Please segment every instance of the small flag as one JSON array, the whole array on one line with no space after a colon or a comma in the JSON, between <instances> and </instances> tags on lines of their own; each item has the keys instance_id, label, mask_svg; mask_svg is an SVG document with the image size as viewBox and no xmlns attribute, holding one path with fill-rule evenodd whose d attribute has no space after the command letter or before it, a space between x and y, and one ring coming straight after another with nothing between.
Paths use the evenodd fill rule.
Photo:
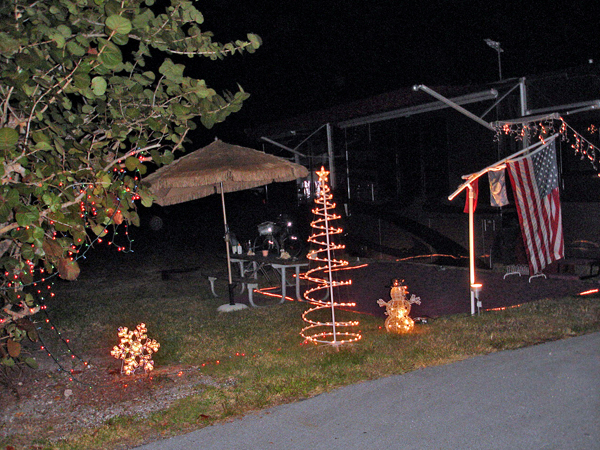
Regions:
<instances>
[{"instance_id":1,"label":"small flag","mask_svg":"<svg viewBox=\"0 0 600 450\"><path fill-rule=\"evenodd\" d=\"M491 206L500 207L508 205L509 203L507 196L505 181L505 169L495 171L489 171L488 174L490 189L490 198Z\"/></svg>"},{"instance_id":2,"label":"small flag","mask_svg":"<svg viewBox=\"0 0 600 450\"><path fill-rule=\"evenodd\" d=\"M507 162L523 237L529 260L530 274L538 274L550 263L564 257L564 243L559 192L555 142L553 141L530 154L515 160Z\"/></svg>"},{"instance_id":3,"label":"small flag","mask_svg":"<svg viewBox=\"0 0 600 450\"><path fill-rule=\"evenodd\" d=\"M474 196L473 201L473 212L475 212L477 204L478 196L478 184L479 178L476 178L471 184L473 191ZM466 189L467 196L463 213L468 213L469 211L469 193L470 189Z\"/></svg>"}]
</instances>

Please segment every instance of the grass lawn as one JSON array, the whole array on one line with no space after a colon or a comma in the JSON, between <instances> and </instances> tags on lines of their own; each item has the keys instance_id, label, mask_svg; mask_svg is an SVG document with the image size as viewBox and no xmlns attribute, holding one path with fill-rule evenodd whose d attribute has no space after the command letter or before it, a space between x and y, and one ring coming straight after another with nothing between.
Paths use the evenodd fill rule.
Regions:
<instances>
[{"instance_id":1,"label":"grass lawn","mask_svg":"<svg viewBox=\"0 0 600 450\"><path fill-rule=\"evenodd\" d=\"M297 302L227 313L216 312L225 299L212 297L207 283L182 283L156 282L156 277L139 275L120 280L117 287L108 277L105 283L92 278L58 288L60 300L53 301L51 312L63 335L71 337L75 351L85 355L108 355L116 340L116 329L121 326L135 327L140 322L146 323L150 337L160 341L161 347L155 358L157 369L185 367L200 371L212 380L213 384L199 384L192 393L165 409L143 417L129 416L113 418L92 429L77 430L61 440L51 440L48 435L35 436L25 448L46 449L106 449L129 448L147 441L193 430L244 413L313 396L345 385L407 372L430 366L450 363L477 355L526 346L600 330L600 302L597 295L537 301L514 308L486 313L474 317L463 315L442 317L420 325L409 335L390 335L386 331L381 317L341 312L359 322L363 338L358 343L337 349L303 343L299 333L303 326L301 314L309 305ZM5 446L24 442L22 436L0 442Z\"/></svg>"}]
</instances>

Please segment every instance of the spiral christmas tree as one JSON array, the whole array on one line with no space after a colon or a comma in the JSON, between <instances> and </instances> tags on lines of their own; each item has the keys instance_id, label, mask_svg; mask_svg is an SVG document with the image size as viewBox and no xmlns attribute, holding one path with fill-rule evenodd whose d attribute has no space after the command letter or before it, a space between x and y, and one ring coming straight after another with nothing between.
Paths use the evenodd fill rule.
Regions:
<instances>
[{"instance_id":1,"label":"spiral christmas tree","mask_svg":"<svg viewBox=\"0 0 600 450\"><path fill-rule=\"evenodd\" d=\"M308 324L302 329L301 334L307 342L339 345L358 341L362 338L359 332L347 331L349 327L358 327L359 321L336 321L336 308L343 307L354 307L356 303L342 302L337 302L335 287L351 284L351 280L334 280L334 273L344 270L349 264L347 260L335 258L335 252L344 249L344 245L334 242L333 238L343 232L342 228L338 227L332 223L341 217L334 212L336 204L332 202L332 196L328 182L329 172L323 167L316 173L319 177L319 193L315 201L316 206L312 211L315 219L310 223L314 233L307 239L312 245L307 257L311 262L309 270L302 276L312 284L304 293L304 298L311 304L310 308L303 313L302 318Z\"/></svg>"}]
</instances>

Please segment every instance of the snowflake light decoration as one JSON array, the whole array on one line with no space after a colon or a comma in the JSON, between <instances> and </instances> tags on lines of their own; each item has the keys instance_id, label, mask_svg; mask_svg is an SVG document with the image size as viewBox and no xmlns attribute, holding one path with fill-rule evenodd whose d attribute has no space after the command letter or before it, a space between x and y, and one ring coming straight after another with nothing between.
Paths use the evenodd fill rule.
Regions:
<instances>
[{"instance_id":1,"label":"snowflake light decoration","mask_svg":"<svg viewBox=\"0 0 600 450\"><path fill-rule=\"evenodd\" d=\"M148 338L147 333L146 325L143 323L137 325L135 330L130 330L126 327L120 327L118 330L118 336L121 342L111 350L111 355L117 359L122 361L121 373L130 375L142 369L146 372L151 372L154 368L154 362L151 357L159 350L160 345L156 340Z\"/></svg>"}]
</instances>

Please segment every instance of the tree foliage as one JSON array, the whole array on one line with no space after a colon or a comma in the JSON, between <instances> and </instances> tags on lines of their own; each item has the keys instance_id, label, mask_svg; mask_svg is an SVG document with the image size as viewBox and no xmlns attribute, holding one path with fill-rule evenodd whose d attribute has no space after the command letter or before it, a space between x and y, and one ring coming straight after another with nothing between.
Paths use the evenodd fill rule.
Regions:
<instances>
[{"instance_id":1,"label":"tree foliage","mask_svg":"<svg viewBox=\"0 0 600 450\"><path fill-rule=\"evenodd\" d=\"M0 363L10 366L21 358L19 341L26 336L36 339L29 317L40 308L30 288L39 280L55 275L68 279L75 279L79 272L76 255L78 248L107 233L107 227L126 222L139 225L136 204L139 199L146 207L152 203L151 194L139 183L149 164L165 164L173 161L173 152L181 148L189 131L195 129L197 121L209 128L240 108L248 95L239 86L237 92L220 95L203 80L186 75L185 57L216 60L237 53L254 51L262 44L258 36L249 33L245 39L223 44L213 41L213 33L202 30L203 14L188 0L172 0L156 6L153 0L8 0L0 3L0 229Z\"/></svg>"}]
</instances>

